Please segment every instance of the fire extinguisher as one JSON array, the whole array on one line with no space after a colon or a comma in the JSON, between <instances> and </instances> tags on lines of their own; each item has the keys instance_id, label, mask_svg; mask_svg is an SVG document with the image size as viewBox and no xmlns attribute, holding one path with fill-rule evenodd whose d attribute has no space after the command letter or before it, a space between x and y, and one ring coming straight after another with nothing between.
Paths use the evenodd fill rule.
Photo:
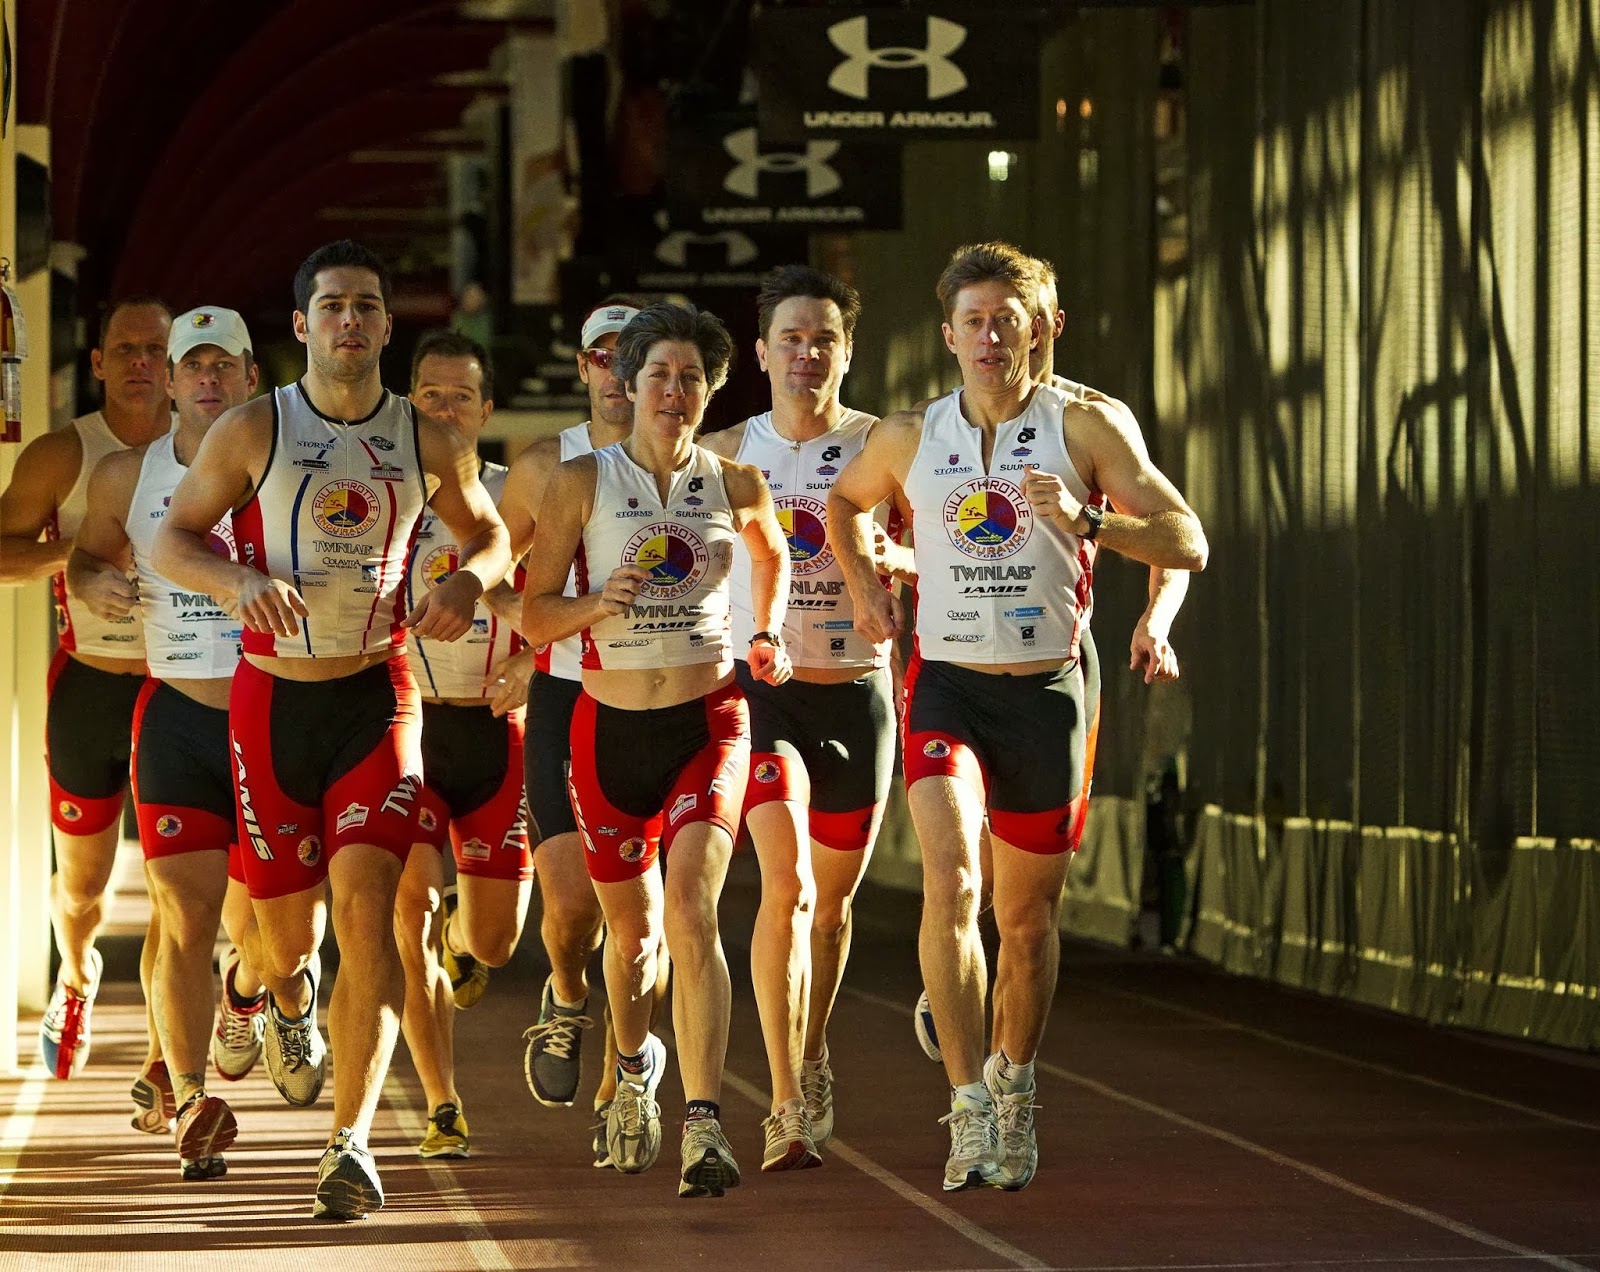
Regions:
<instances>
[{"instance_id":1,"label":"fire extinguisher","mask_svg":"<svg viewBox=\"0 0 1600 1272\"><path fill-rule=\"evenodd\" d=\"M10 284L10 261L0 257L0 395L3 399L4 420L0 443L19 443L22 439L22 406L21 363L27 356L27 336L20 303Z\"/></svg>"}]
</instances>

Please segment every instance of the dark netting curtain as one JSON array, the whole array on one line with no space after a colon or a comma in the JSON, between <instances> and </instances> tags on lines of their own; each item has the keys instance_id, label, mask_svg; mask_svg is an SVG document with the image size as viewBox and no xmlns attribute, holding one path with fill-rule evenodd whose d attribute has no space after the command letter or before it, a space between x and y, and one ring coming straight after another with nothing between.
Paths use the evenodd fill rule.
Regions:
<instances>
[{"instance_id":1,"label":"dark netting curtain","mask_svg":"<svg viewBox=\"0 0 1600 1272\"><path fill-rule=\"evenodd\" d=\"M1600 1041L1600 688L1600 565L1594 548L1600 395L1600 0L1262 0L1254 7L1192 10L1187 51L1189 262L1157 282L1156 399L1163 453L1182 449L1184 486L1210 532L1213 564L1193 590L1186 651L1194 713L1187 779L1205 805L1193 853L1190 947L1233 968L1444 1020L1593 1048Z\"/></svg>"}]
</instances>

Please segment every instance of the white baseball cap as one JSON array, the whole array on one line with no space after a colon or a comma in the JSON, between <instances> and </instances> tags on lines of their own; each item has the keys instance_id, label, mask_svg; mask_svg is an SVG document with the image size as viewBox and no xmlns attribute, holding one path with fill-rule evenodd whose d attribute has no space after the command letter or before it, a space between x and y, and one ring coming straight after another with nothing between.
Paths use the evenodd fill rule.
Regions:
<instances>
[{"instance_id":1,"label":"white baseball cap","mask_svg":"<svg viewBox=\"0 0 1600 1272\"><path fill-rule=\"evenodd\" d=\"M242 316L234 310L208 306L193 309L175 318L171 324L168 347L168 360L175 363L192 348L208 344L215 345L236 356L252 350L251 338Z\"/></svg>"},{"instance_id":2,"label":"white baseball cap","mask_svg":"<svg viewBox=\"0 0 1600 1272\"><path fill-rule=\"evenodd\" d=\"M621 332L632 318L640 312L637 308L625 305L611 305L595 310L584 323L581 333L581 346L585 349L592 347L597 340L605 334Z\"/></svg>"}]
</instances>

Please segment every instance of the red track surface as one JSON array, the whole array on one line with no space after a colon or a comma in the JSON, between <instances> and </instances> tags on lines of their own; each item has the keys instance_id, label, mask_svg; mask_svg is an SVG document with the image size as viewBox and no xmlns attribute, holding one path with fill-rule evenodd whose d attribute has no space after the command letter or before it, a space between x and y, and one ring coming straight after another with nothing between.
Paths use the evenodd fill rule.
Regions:
<instances>
[{"instance_id":1,"label":"red track surface","mask_svg":"<svg viewBox=\"0 0 1600 1272\"><path fill-rule=\"evenodd\" d=\"M673 1141L650 1173L628 1178L590 1168L587 1096L598 1076L593 1036L580 1108L541 1109L523 1087L521 1030L530 1022L539 980L532 957L497 975L483 1004L457 1018L457 1054L475 1154L470 1162L421 1164L412 1154L426 1113L403 1051L372 1138L389 1204L365 1223L330 1227L309 1219L310 1195L329 1111L287 1109L259 1070L237 1086L214 1086L236 1108L241 1130L224 1181L181 1184L170 1144L129 1130L126 1090L144 1046L136 985L109 985L96 1010L93 1061L84 1078L57 1084L37 1075L0 1083L0 1268L288 1269L701 1268L720 1269L1066 1269L1403 1268L1429 1272L1551 1267L1600 1269L1600 1062L1430 1027L1222 976L1190 962L1071 946L1040 1066L1040 1176L1025 1192L942 1194L944 1080L911 1039L909 1006L916 996L915 898L875 890L863 897L852 964L830 1036L837 1081L837 1136L822 1170L763 1177L759 1168L766 1071L742 954L753 906L753 873L740 862L723 917L735 980L735 1016L723 1115L746 1182L722 1200L677 1200ZM661 1102L674 1130L682 1097L669 1071Z\"/></svg>"}]
</instances>

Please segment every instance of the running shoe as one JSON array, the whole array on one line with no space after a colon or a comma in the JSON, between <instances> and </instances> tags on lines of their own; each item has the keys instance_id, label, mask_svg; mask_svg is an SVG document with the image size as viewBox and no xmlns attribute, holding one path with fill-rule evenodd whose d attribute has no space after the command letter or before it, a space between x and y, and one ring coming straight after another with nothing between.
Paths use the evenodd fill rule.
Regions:
<instances>
[{"instance_id":1,"label":"running shoe","mask_svg":"<svg viewBox=\"0 0 1600 1272\"><path fill-rule=\"evenodd\" d=\"M199 1159L180 1159L180 1178L186 1182L205 1181L225 1177L228 1169L225 1159L221 1156Z\"/></svg>"},{"instance_id":2,"label":"running shoe","mask_svg":"<svg viewBox=\"0 0 1600 1272\"><path fill-rule=\"evenodd\" d=\"M221 955L220 966L222 986L211 1052L214 1065L219 1076L228 1081L239 1081L253 1069L263 1049L266 1026L266 992L264 988L242 1007L234 990L235 976L242 957L236 947L229 945Z\"/></svg>"},{"instance_id":3,"label":"running shoe","mask_svg":"<svg viewBox=\"0 0 1600 1272\"><path fill-rule=\"evenodd\" d=\"M739 1169L717 1118L694 1118L685 1122L681 1146L683 1164L678 1191L679 1197L688 1198L708 1196L719 1197L741 1182Z\"/></svg>"},{"instance_id":4,"label":"running shoe","mask_svg":"<svg viewBox=\"0 0 1600 1272\"><path fill-rule=\"evenodd\" d=\"M994 1182L1004 1190L1020 1190L1031 1182L1037 1169L1038 1157L1034 1119L1036 1085L1017 1092L1002 1091L997 1074L999 1053L988 1057L984 1067L984 1079L995 1105L1000 1157L1000 1165Z\"/></svg>"},{"instance_id":5,"label":"running shoe","mask_svg":"<svg viewBox=\"0 0 1600 1272\"><path fill-rule=\"evenodd\" d=\"M191 1096L177 1114L175 1133L180 1162L219 1159L223 1151L233 1144L238 1135L235 1116L225 1101L217 1097L209 1096L202 1091Z\"/></svg>"},{"instance_id":6,"label":"running shoe","mask_svg":"<svg viewBox=\"0 0 1600 1272\"><path fill-rule=\"evenodd\" d=\"M607 1099L596 1104L595 1111L596 1121L591 1125L592 1136L593 1166L598 1169L608 1169L614 1167L607 1141L607 1124L612 1101Z\"/></svg>"},{"instance_id":7,"label":"running shoe","mask_svg":"<svg viewBox=\"0 0 1600 1272\"><path fill-rule=\"evenodd\" d=\"M581 1075L580 1055L583 1031L593 1027L594 1023L583 1007L569 1008L555 1004L551 979L547 979L543 989L538 1022L526 1030L525 1075L530 1090L538 1102L549 1107L568 1107L574 1103Z\"/></svg>"},{"instance_id":8,"label":"running shoe","mask_svg":"<svg viewBox=\"0 0 1600 1272\"><path fill-rule=\"evenodd\" d=\"M418 1149L418 1155L423 1158L466 1159L469 1155L469 1129L463 1113L456 1103L444 1102L435 1107L429 1119L427 1132Z\"/></svg>"},{"instance_id":9,"label":"running shoe","mask_svg":"<svg viewBox=\"0 0 1600 1272\"><path fill-rule=\"evenodd\" d=\"M130 1094L136 1107L132 1117L132 1128L145 1133L164 1135L170 1131L178 1112L168 1070L164 1060L156 1060L149 1063L133 1082Z\"/></svg>"},{"instance_id":10,"label":"running shoe","mask_svg":"<svg viewBox=\"0 0 1600 1272\"><path fill-rule=\"evenodd\" d=\"M79 1075L87 1064L91 1041L91 1010L101 979L103 960L99 951L91 947L85 960L88 981L81 992L68 986L58 978L41 1023L40 1058L53 1077L64 1080Z\"/></svg>"},{"instance_id":11,"label":"running shoe","mask_svg":"<svg viewBox=\"0 0 1600 1272\"><path fill-rule=\"evenodd\" d=\"M296 1019L287 1019L279 1012L275 1001L268 995L268 1025L265 1035L264 1048L268 1072L281 1095L291 1106L304 1107L315 1103L323 1087L326 1071L327 1050L316 1023L317 992L320 975L320 955L314 953L305 973L311 987L311 1005L306 1015Z\"/></svg>"},{"instance_id":12,"label":"running shoe","mask_svg":"<svg viewBox=\"0 0 1600 1272\"><path fill-rule=\"evenodd\" d=\"M765 1140L762 1172L773 1172L804 1169L822 1166L822 1159L816 1148L804 1101L799 1098L785 1102L762 1123Z\"/></svg>"},{"instance_id":13,"label":"running shoe","mask_svg":"<svg viewBox=\"0 0 1600 1272\"><path fill-rule=\"evenodd\" d=\"M659 1105L655 1099L665 1066L665 1046L652 1034L648 1034L645 1043L646 1073L635 1077L619 1067L617 1092L607 1113L607 1146L613 1165L622 1173L639 1173L649 1168L658 1158L662 1145Z\"/></svg>"},{"instance_id":14,"label":"running shoe","mask_svg":"<svg viewBox=\"0 0 1600 1272\"><path fill-rule=\"evenodd\" d=\"M441 943L441 963L450 980L457 1009L469 1009L481 1000L486 990L491 970L469 954L453 952L450 945L449 934L459 907L459 897L456 885L449 885L443 892L443 939Z\"/></svg>"},{"instance_id":15,"label":"running shoe","mask_svg":"<svg viewBox=\"0 0 1600 1272\"><path fill-rule=\"evenodd\" d=\"M370 1212L381 1208L384 1203L383 1190L370 1152L363 1146L355 1142L353 1130L347 1127L339 1130L324 1154L319 1165L318 1180L312 1213L314 1218L335 1221L363 1219Z\"/></svg>"},{"instance_id":16,"label":"running shoe","mask_svg":"<svg viewBox=\"0 0 1600 1272\"><path fill-rule=\"evenodd\" d=\"M939 1120L950 1127L951 1146L943 1181L943 1191L957 1191L997 1183L1000 1166L1000 1153L996 1113L992 1100L986 1099L980 1104L970 1105L958 1096L953 1098L951 1112Z\"/></svg>"},{"instance_id":17,"label":"running shoe","mask_svg":"<svg viewBox=\"0 0 1600 1272\"><path fill-rule=\"evenodd\" d=\"M938 1041L932 1010L926 990L924 988L917 1002L913 1015L914 1030L919 1044L928 1058L936 1063L942 1063L942 1054Z\"/></svg>"},{"instance_id":18,"label":"running shoe","mask_svg":"<svg viewBox=\"0 0 1600 1272\"><path fill-rule=\"evenodd\" d=\"M814 1144L817 1148L824 1146L832 1137L834 1125L833 1078L826 1048L823 1057L815 1061L803 1059L800 1077L800 1084Z\"/></svg>"}]
</instances>

